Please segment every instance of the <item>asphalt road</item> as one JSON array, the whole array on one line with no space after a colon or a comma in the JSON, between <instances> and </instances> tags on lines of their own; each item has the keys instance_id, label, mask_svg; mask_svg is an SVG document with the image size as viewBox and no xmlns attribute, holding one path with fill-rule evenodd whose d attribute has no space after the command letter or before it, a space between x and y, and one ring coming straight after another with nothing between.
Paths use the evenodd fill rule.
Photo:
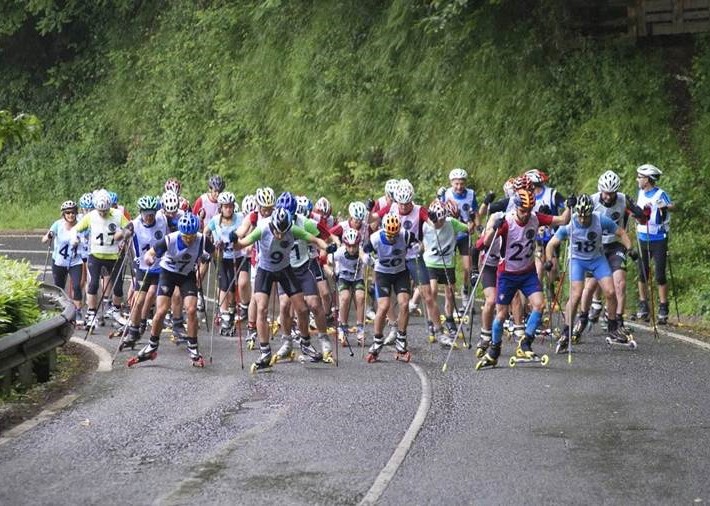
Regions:
<instances>
[{"instance_id":1,"label":"asphalt road","mask_svg":"<svg viewBox=\"0 0 710 506\"><path fill-rule=\"evenodd\" d=\"M357 348L353 359L340 349L339 365L279 363L272 372L253 375L247 369L258 353L244 351L245 370L241 369L237 342L200 331L201 352L213 362L204 369L192 368L186 350L163 338L157 360L128 369L124 364L131 353L121 352L111 372L97 373L77 391L79 399L51 419L0 446L0 504L265 504L357 504L373 485L380 504L684 504L710 501L710 389L706 388L710 367L710 351L664 336L657 340L644 331L637 332L638 350L607 349L600 334L586 335L568 364L567 356L553 356L550 342L535 345L536 351L550 353L550 366L499 367L475 373L471 350L454 351L445 374L441 369L447 350L426 343L423 317L414 317L409 331L413 360L423 372L424 381L412 366L395 361L389 349L380 363L366 364ZM16 237L0 235L0 254L27 258L42 271L46 251L36 237ZM431 402L422 426L400 464L384 472L391 479L385 488L381 473L397 450L430 388ZM118 343L107 338L107 327L88 338L113 353ZM503 357L512 355L513 343L505 342Z\"/></svg>"}]
</instances>

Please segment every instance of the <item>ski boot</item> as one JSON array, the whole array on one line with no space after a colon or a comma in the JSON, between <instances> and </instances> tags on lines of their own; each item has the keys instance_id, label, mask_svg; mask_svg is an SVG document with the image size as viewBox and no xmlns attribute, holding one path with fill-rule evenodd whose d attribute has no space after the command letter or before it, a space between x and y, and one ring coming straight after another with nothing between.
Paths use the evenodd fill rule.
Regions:
<instances>
[{"instance_id":1,"label":"ski boot","mask_svg":"<svg viewBox=\"0 0 710 506\"><path fill-rule=\"evenodd\" d=\"M171 334L170 339L176 346L178 345L187 343L187 335L186 330L184 324L184 320L181 318L173 318L172 321Z\"/></svg>"},{"instance_id":2,"label":"ski boot","mask_svg":"<svg viewBox=\"0 0 710 506\"><path fill-rule=\"evenodd\" d=\"M310 341L310 338L306 337L302 337L299 343L302 355L298 358L302 363L307 361L314 362L318 362L323 361L323 355L314 348Z\"/></svg>"},{"instance_id":3,"label":"ski boot","mask_svg":"<svg viewBox=\"0 0 710 506\"><path fill-rule=\"evenodd\" d=\"M281 338L282 342L281 346L271 360L271 365L273 365L279 361L286 360L293 361L296 357L296 353L293 349L293 338L289 335L282 334Z\"/></svg>"},{"instance_id":4,"label":"ski boot","mask_svg":"<svg viewBox=\"0 0 710 506\"><path fill-rule=\"evenodd\" d=\"M638 302L638 309L636 314L636 318L645 322L649 322L649 307L647 301L643 300Z\"/></svg>"},{"instance_id":5,"label":"ski boot","mask_svg":"<svg viewBox=\"0 0 710 506\"><path fill-rule=\"evenodd\" d=\"M74 325L75 323L75 328L81 330L81 329L85 329L86 325L81 309L76 309L75 314Z\"/></svg>"},{"instance_id":6,"label":"ski boot","mask_svg":"<svg viewBox=\"0 0 710 506\"><path fill-rule=\"evenodd\" d=\"M321 360L326 363L334 363L333 352L332 344L328 335L326 334L320 334L318 338L322 352L322 356Z\"/></svg>"},{"instance_id":7,"label":"ski boot","mask_svg":"<svg viewBox=\"0 0 710 506\"><path fill-rule=\"evenodd\" d=\"M418 305L409 303L408 308L410 317L411 316L422 316L422 312Z\"/></svg>"},{"instance_id":8,"label":"ski boot","mask_svg":"<svg viewBox=\"0 0 710 506\"><path fill-rule=\"evenodd\" d=\"M189 354L192 361L192 366L202 368L206 365L204 359L200 353L199 354L197 339L196 337L191 338L187 337L187 350Z\"/></svg>"},{"instance_id":9,"label":"ski boot","mask_svg":"<svg viewBox=\"0 0 710 506\"><path fill-rule=\"evenodd\" d=\"M248 317L248 304L239 303L237 309L236 316L236 320L237 322L242 321L246 321Z\"/></svg>"},{"instance_id":10,"label":"ski boot","mask_svg":"<svg viewBox=\"0 0 710 506\"><path fill-rule=\"evenodd\" d=\"M220 336L234 336L234 313L221 311L219 316L220 320Z\"/></svg>"},{"instance_id":11,"label":"ski boot","mask_svg":"<svg viewBox=\"0 0 710 506\"><path fill-rule=\"evenodd\" d=\"M585 330L589 330L589 326L591 325L591 321L585 315L581 314L578 317L572 330L572 343L576 344L581 341L581 335ZM566 332L565 334L567 337L568 335Z\"/></svg>"},{"instance_id":12,"label":"ski boot","mask_svg":"<svg viewBox=\"0 0 710 506\"><path fill-rule=\"evenodd\" d=\"M85 325L89 333L93 334L97 326L103 326L102 319L101 317L97 315L96 310L88 309L86 316L86 321Z\"/></svg>"},{"instance_id":13,"label":"ski boot","mask_svg":"<svg viewBox=\"0 0 710 506\"><path fill-rule=\"evenodd\" d=\"M145 332L147 328L147 319L141 319L138 327L139 331L139 335L142 336Z\"/></svg>"},{"instance_id":14,"label":"ski boot","mask_svg":"<svg viewBox=\"0 0 710 506\"><path fill-rule=\"evenodd\" d=\"M201 288L198 290L197 299L197 305L196 309L198 313L200 313L204 314L205 312L205 301L204 294Z\"/></svg>"},{"instance_id":15,"label":"ski boot","mask_svg":"<svg viewBox=\"0 0 710 506\"><path fill-rule=\"evenodd\" d=\"M407 341L406 334L403 334L398 331L395 343L395 359L399 361L410 362L411 358L411 354L407 348Z\"/></svg>"},{"instance_id":16,"label":"ski boot","mask_svg":"<svg viewBox=\"0 0 710 506\"><path fill-rule=\"evenodd\" d=\"M478 340L476 345L475 354L476 358L481 359L486 353L491 343L491 335L489 331L486 335L482 333Z\"/></svg>"},{"instance_id":17,"label":"ski boot","mask_svg":"<svg viewBox=\"0 0 710 506\"><path fill-rule=\"evenodd\" d=\"M451 337L455 339L457 330L457 325L454 320L454 316L450 316L445 318L444 325L447 332Z\"/></svg>"},{"instance_id":18,"label":"ski boot","mask_svg":"<svg viewBox=\"0 0 710 506\"><path fill-rule=\"evenodd\" d=\"M593 299L589 311L588 315L588 319L590 323L595 324L598 322L603 308L602 301L597 299Z\"/></svg>"},{"instance_id":19,"label":"ski boot","mask_svg":"<svg viewBox=\"0 0 710 506\"><path fill-rule=\"evenodd\" d=\"M139 339L140 335L138 327L134 326L129 326L127 335L124 336L118 348L119 353L125 349L130 347L131 350L134 350L135 346Z\"/></svg>"},{"instance_id":20,"label":"ski boot","mask_svg":"<svg viewBox=\"0 0 710 506\"><path fill-rule=\"evenodd\" d=\"M475 370L479 370L488 367L492 368L497 365L501 350L501 343L495 344L491 343L489 348L487 350L482 356L475 366Z\"/></svg>"},{"instance_id":21,"label":"ski boot","mask_svg":"<svg viewBox=\"0 0 710 506\"><path fill-rule=\"evenodd\" d=\"M512 367L520 363L540 363L540 365L545 366L549 361L549 357L546 355L539 356L532 350L531 346L534 339L528 335L524 335L519 341L514 356L510 357L509 366Z\"/></svg>"},{"instance_id":22,"label":"ski boot","mask_svg":"<svg viewBox=\"0 0 710 506\"><path fill-rule=\"evenodd\" d=\"M246 344L246 348L250 351L256 349L256 344L257 332L256 328L248 325L247 330L247 334L245 340Z\"/></svg>"},{"instance_id":23,"label":"ski boot","mask_svg":"<svg viewBox=\"0 0 710 506\"><path fill-rule=\"evenodd\" d=\"M366 311L365 320L366 318L366 323L373 323L376 317L376 313L373 309L369 309Z\"/></svg>"},{"instance_id":24,"label":"ski boot","mask_svg":"<svg viewBox=\"0 0 710 506\"><path fill-rule=\"evenodd\" d=\"M397 336L397 323L388 322L389 328L389 332L387 336L384 341L384 345L385 345L389 346L394 344Z\"/></svg>"},{"instance_id":25,"label":"ski boot","mask_svg":"<svg viewBox=\"0 0 710 506\"><path fill-rule=\"evenodd\" d=\"M668 322L669 310L669 306L667 302L659 303L659 308L657 318L657 324L662 325L666 325Z\"/></svg>"},{"instance_id":26,"label":"ski boot","mask_svg":"<svg viewBox=\"0 0 710 506\"><path fill-rule=\"evenodd\" d=\"M250 372L255 373L259 370L271 370L273 360L271 351L270 347L267 343L266 345L259 345L261 354L258 360L253 363L250 367Z\"/></svg>"},{"instance_id":27,"label":"ski boot","mask_svg":"<svg viewBox=\"0 0 710 506\"><path fill-rule=\"evenodd\" d=\"M637 348L637 344L633 338L630 339L618 326L617 328L609 332L609 333L605 339L606 343L610 348L616 345L626 347L633 350Z\"/></svg>"},{"instance_id":28,"label":"ski boot","mask_svg":"<svg viewBox=\"0 0 710 506\"><path fill-rule=\"evenodd\" d=\"M442 348L458 348L458 345L454 339L450 334L446 332L442 329L439 336L437 340Z\"/></svg>"},{"instance_id":29,"label":"ski boot","mask_svg":"<svg viewBox=\"0 0 710 506\"><path fill-rule=\"evenodd\" d=\"M555 351L556 354L560 354L566 352L569 347L569 332L567 328L560 337L557 341ZM574 336L573 341L574 343Z\"/></svg>"},{"instance_id":30,"label":"ski boot","mask_svg":"<svg viewBox=\"0 0 710 506\"><path fill-rule=\"evenodd\" d=\"M429 343L432 344L437 341L436 333L433 322L429 320L427 321L428 339Z\"/></svg>"},{"instance_id":31,"label":"ski boot","mask_svg":"<svg viewBox=\"0 0 710 506\"><path fill-rule=\"evenodd\" d=\"M337 338L342 347L347 347L347 335L349 331L348 328L347 324L342 324L338 327L337 332Z\"/></svg>"},{"instance_id":32,"label":"ski boot","mask_svg":"<svg viewBox=\"0 0 710 506\"><path fill-rule=\"evenodd\" d=\"M365 346L365 342L366 338L364 328L362 324L357 324L356 331L356 335L358 346L362 347Z\"/></svg>"},{"instance_id":33,"label":"ski boot","mask_svg":"<svg viewBox=\"0 0 710 506\"><path fill-rule=\"evenodd\" d=\"M384 345L384 340L382 336L375 336L373 344L371 345L365 358L368 363L372 363L377 361L380 352Z\"/></svg>"},{"instance_id":34,"label":"ski boot","mask_svg":"<svg viewBox=\"0 0 710 506\"><path fill-rule=\"evenodd\" d=\"M157 357L157 350L159 346L159 338L151 336L148 344L142 349L139 352L136 356L130 358L127 363L127 366L130 367L141 362L151 360L155 360Z\"/></svg>"}]
</instances>

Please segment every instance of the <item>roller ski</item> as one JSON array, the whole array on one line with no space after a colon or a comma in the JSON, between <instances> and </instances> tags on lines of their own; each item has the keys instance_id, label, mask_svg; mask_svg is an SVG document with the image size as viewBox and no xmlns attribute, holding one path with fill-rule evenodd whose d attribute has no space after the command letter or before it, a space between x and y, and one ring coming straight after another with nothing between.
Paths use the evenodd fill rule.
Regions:
<instances>
[{"instance_id":1,"label":"roller ski","mask_svg":"<svg viewBox=\"0 0 710 506\"><path fill-rule=\"evenodd\" d=\"M205 362L203 358L198 349L197 338L187 338L187 348L193 367L197 367L202 368L205 366Z\"/></svg>"},{"instance_id":2,"label":"roller ski","mask_svg":"<svg viewBox=\"0 0 710 506\"><path fill-rule=\"evenodd\" d=\"M170 340L177 346L187 343L187 334L182 319L173 319L172 323Z\"/></svg>"},{"instance_id":3,"label":"roller ski","mask_svg":"<svg viewBox=\"0 0 710 506\"><path fill-rule=\"evenodd\" d=\"M437 339L439 344L443 348L449 348L453 347L454 349L458 349L458 345L455 339L445 332L442 332Z\"/></svg>"},{"instance_id":4,"label":"roller ski","mask_svg":"<svg viewBox=\"0 0 710 506\"><path fill-rule=\"evenodd\" d=\"M366 338L364 327L362 325L358 325L356 328L356 335L357 343L359 347L363 347L365 346Z\"/></svg>"},{"instance_id":5,"label":"roller ski","mask_svg":"<svg viewBox=\"0 0 710 506\"><path fill-rule=\"evenodd\" d=\"M261 354L258 360L253 363L250 367L250 372L254 374L261 370L264 371L270 371L273 363L274 363L270 347L267 344L266 347L261 349Z\"/></svg>"},{"instance_id":6,"label":"roller ski","mask_svg":"<svg viewBox=\"0 0 710 506\"><path fill-rule=\"evenodd\" d=\"M603 309L602 301L594 299L591 304L588 314L588 319L589 323L594 324L598 323Z\"/></svg>"},{"instance_id":7,"label":"roller ski","mask_svg":"<svg viewBox=\"0 0 710 506\"><path fill-rule=\"evenodd\" d=\"M220 332L220 336L234 336L234 313L224 312L220 312L219 318Z\"/></svg>"},{"instance_id":8,"label":"roller ski","mask_svg":"<svg viewBox=\"0 0 710 506\"><path fill-rule=\"evenodd\" d=\"M490 345L480 358L480 359L475 365L475 370L479 370L485 368L492 368L497 365L500 354L501 348L501 344L490 344ZM477 354L479 349L477 346ZM479 339L479 343L481 342Z\"/></svg>"},{"instance_id":9,"label":"roller ski","mask_svg":"<svg viewBox=\"0 0 710 506\"><path fill-rule=\"evenodd\" d=\"M128 360L127 365L129 368L137 364L142 362L155 360L157 357L157 350L159 345L159 341L155 340L151 337L149 342L136 356L132 357Z\"/></svg>"},{"instance_id":10,"label":"roller ski","mask_svg":"<svg viewBox=\"0 0 710 506\"><path fill-rule=\"evenodd\" d=\"M280 361L295 361L297 353L293 349L293 338L290 336L282 335L282 344L275 354L271 359L271 365L273 365Z\"/></svg>"},{"instance_id":11,"label":"roller ski","mask_svg":"<svg viewBox=\"0 0 710 506\"><path fill-rule=\"evenodd\" d=\"M86 329L88 334L93 334L97 326L101 326L101 327L105 326L105 321L103 317L99 315L94 311L87 311L86 325Z\"/></svg>"},{"instance_id":12,"label":"roller ski","mask_svg":"<svg viewBox=\"0 0 710 506\"><path fill-rule=\"evenodd\" d=\"M400 361L406 362L410 362L411 358L411 354L407 348L407 342L406 337L398 333L395 344L395 360Z\"/></svg>"},{"instance_id":13,"label":"roller ski","mask_svg":"<svg viewBox=\"0 0 710 506\"><path fill-rule=\"evenodd\" d=\"M432 344L437 341L436 330L435 331L434 325L432 321L427 321L428 336L427 338L430 344Z\"/></svg>"},{"instance_id":14,"label":"roller ski","mask_svg":"<svg viewBox=\"0 0 710 506\"><path fill-rule=\"evenodd\" d=\"M539 356L532 350L531 345L534 340L526 335L520 339L514 355L509 358L509 367L514 367L519 364L538 363L542 366L546 366L549 361L549 357L546 355Z\"/></svg>"},{"instance_id":15,"label":"roller ski","mask_svg":"<svg viewBox=\"0 0 710 506\"><path fill-rule=\"evenodd\" d=\"M476 358L480 359L484 357L489 348L491 344L490 337L487 339L483 339L483 337L480 337L477 342L476 346L475 353Z\"/></svg>"},{"instance_id":16,"label":"roller ski","mask_svg":"<svg viewBox=\"0 0 710 506\"><path fill-rule=\"evenodd\" d=\"M373 343L370 347L366 356L365 359L368 363L373 363L378 361L379 354L382 349L384 345L384 339L381 337L375 337Z\"/></svg>"},{"instance_id":17,"label":"roller ski","mask_svg":"<svg viewBox=\"0 0 710 506\"><path fill-rule=\"evenodd\" d=\"M301 338L300 347L302 355L298 357L301 363L309 362L314 363L321 362L332 363L333 361L331 356L332 352L332 346L330 351L329 349L327 358L321 353L316 350L311 343L309 339ZM328 343L330 346L330 342L328 339Z\"/></svg>"},{"instance_id":18,"label":"roller ski","mask_svg":"<svg viewBox=\"0 0 710 506\"><path fill-rule=\"evenodd\" d=\"M245 339L246 348L250 351L256 349L256 341L257 333L256 328L252 327L247 327L247 335Z\"/></svg>"},{"instance_id":19,"label":"roller ski","mask_svg":"<svg viewBox=\"0 0 710 506\"><path fill-rule=\"evenodd\" d=\"M384 345L389 346L393 345L395 342L397 335L397 324L396 322L394 323L389 323L389 332L387 336L385 337L384 341Z\"/></svg>"},{"instance_id":20,"label":"roller ski","mask_svg":"<svg viewBox=\"0 0 710 506\"><path fill-rule=\"evenodd\" d=\"M139 340L140 336L138 327L133 326L129 326L127 335L123 336L123 338L120 343L118 347L118 351L120 352L127 348L134 350L135 346Z\"/></svg>"},{"instance_id":21,"label":"roller ski","mask_svg":"<svg viewBox=\"0 0 710 506\"><path fill-rule=\"evenodd\" d=\"M643 300L638 302L638 308L635 317L636 320L640 320L646 322L650 322L649 315L649 307L647 301Z\"/></svg>"},{"instance_id":22,"label":"roller ski","mask_svg":"<svg viewBox=\"0 0 710 506\"><path fill-rule=\"evenodd\" d=\"M669 311L669 307L667 302L665 303L661 302L659 305L657 319L657 325L665 325L668 323Z\"/></svg>"},{"instance_id":23,"label":"roller ski","mask_svg":"<svg viewBox=\"0 0 710 506\"><path fill-rule=\"evenodd\" d=\"M615 346L621 346L633 350L637 349L637 344L634 338L630 333L626 332L622 328L618 328L614 331L610 332L608 336L605 339L606 344L611 348Z\"/></svg>"},{"instance_id":24,"label":"roller ski","mask_svg":"<svg viewBox=\"0 0 710 506\"><path fill-rule=\"evenodd\" d=\"M410 316L422 316L422 312L421 308L417 305L415 305L409 304L409 308L408 306Z\"/></svg>"}]
</instances>

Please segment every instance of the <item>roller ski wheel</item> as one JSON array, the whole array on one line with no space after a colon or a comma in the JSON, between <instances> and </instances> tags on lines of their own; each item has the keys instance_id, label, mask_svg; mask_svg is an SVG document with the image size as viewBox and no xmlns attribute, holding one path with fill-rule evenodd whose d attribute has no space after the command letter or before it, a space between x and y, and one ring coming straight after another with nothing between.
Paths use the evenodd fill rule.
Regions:
<instances>
[{"instance_id":1,"label":"roller ski wheel","mask_svg":"<svg viewBox=\"0 0 710 506\"><path fill-rule=\"evenodd\" d=\"M120 337L124 334L123 333L122 329L115 329L111 331L110 331L108 335L108 338L111 339L118 337Z\"/></svg>"},{"instance_id":2,"label":"roller ski wheel","mask_svg":"<svg viewBox=\"0 0 710 506\"><path fill-rule=\"evenodd\" d=\"M628 341L624 342L615 340L610 337L605 337L605 341L609 348L613 348L614 346L618 346L627 348L631 350L637 349L637 345L636 341L632 338L628 339Z\"/></svg>"},{"instance_id":3,"label":"roller ski wheel","mask_svg":"<svg viewBox=\"0 0 710 506\"><path fill-rule=\"evenodd\" d=\"M179 335L181 334L176 334L172 333L169 338L171 342L177 346L184 345L182 344L187 344L187 340L186 337Z\"/></svg>"},{"instance_id":4,"label":"roller ski wheel","mask_svg":"<svg viewBox=\"0 0 710 506\"><path fill-rule=\"evenodd\" d=\"M406 363L410 362L411 358L411 352L407 351L401 352L396 350L395 355L395 360L400 361L402 361Z\"/></svg>"},{"instance_id":5,"label":"roller ski wheel","mask_svg":"<svg viewBox=\"0 0 710 506\"><path fill-rule=\"evenodd\" d=\"M272 360L271 358L270 365L272 366L279 362L286 361L292 362L296 360L297 354L295 350L291 350L288 354L281 356L277 354L273 355Z\"/></svg>"},{"instance_id":6,"label":"roller ski wheel","mask_svg":"<svg viewBox=\"0 0 710 506\"><path fill-rule=\"evenodd\" d=\"M371 363L373 363L379 361L378 354L368 353L365 357L366 362Z\"/></svg>"},{"instance_id":7,"label":"roller ski wheel","mask_svg":"<svg viewBox=\"0 0 710 506\"><path fill-rule=\"evenodd\" d=\"M428 336L428 340L431 345L437 341L437 337L433 334L429 334Z\"/></svg>"},{"instance_id":8,"label":"roller ski wheel","mask_svg":"<svg viewBox=\"0 0 710 506\"><path fill-rule=\"evenodd\" d=\"M264 365L260 363L253 363L250 367L250 373L255 374L259 371L268 372L272 370L272 366L270 361L268 365Z\"/></svg>"},{"instance_id":9,"label":"roller ski wheel","mask_svg":"<svg viewBox=\"0 0 710 506\"><path fill-rule=\"evenodd\" d=\"M303 364L312 363L334 363L334 361L330 357L330 362L326 362L326 361L325 357L318 358L316 357L312 357L304 354L300 354L298 358L299 363Z\"/></svg>"},{"instance_id":10,"label":"roller ski wheel","mask_svg":"<svg viewBox=\"0 0 710 506\"><path fill-rule=\"evenodd\" d=\"M132 357L127 361L127 365L129 368L137 364L142 362L155 360L157 357L157 351L153 351L148 354L143 356L139 355Z\"/></svg>"},{"instance_id":11,"label":"roller ski wheel","mask_svg":"<svg viewBox=\"0 0 710 506\"><path fill-rule=\"evenodd\" d=\"M254 339L247 339L246 342L246 346L248 350L253 351L255 348L256 350L256 343Z\"/></svg>"},{"instance_id":12,"label":"roller ski wheel","mask_svg":"<svg viewBox=\"0 0 710 506\"><path fill-rule=\"evenodd\" d=\"M485 368L492 368L496 367L498 362L497 359L494 359L484 353L484 354L476 364L474 368L478 371Z\"/></svg>"},{"instance_id":13,"label":"roller ski wheel","mask_svg":"<svg viewBox=\"0 0 710 506\"><path fill-rule=\"evenodd\" d=\"M203 357L199 356L198 358L193 358L192 361L192 365L193 367L204 368L205 366L205 362Z\"/></svg>"},{"instance_id":14,"label":"roller ski wheel","mask_svg":"<svg viewBox=\"0 0 710 506\"><path fill-rule=\"evenodd\" d=\"M334 364L335 362L333 355L331 351L327 351L323 353L322 359L321 359L323 363Z\"/></svg>"},{"instance_id":15,"label":"roller ski wheel","mask_svg":"<svg viewBox=\"0 0 710 506\"><path fill-rule=\"evenodd\" d=\"M125 339L119 344L118 351L121 352L125 349L129 348L133 351L138 341L138 339L133 340L131 339Z\"/></svg>"},{"instance_id":16,"label":"roller ski wheel","mask_svg":"<svg viewBox=\"0 0 710 506\"><path fill-rule=\"evenodd\" d=\"M546 354L541 356L535 355L528 357L524 357L514 356L510 357L509 362L509 366L512 368L519 364L540 363L538 364L542 366L546 366L549 362L549 358Z\"/></svg>"}]
</instances>

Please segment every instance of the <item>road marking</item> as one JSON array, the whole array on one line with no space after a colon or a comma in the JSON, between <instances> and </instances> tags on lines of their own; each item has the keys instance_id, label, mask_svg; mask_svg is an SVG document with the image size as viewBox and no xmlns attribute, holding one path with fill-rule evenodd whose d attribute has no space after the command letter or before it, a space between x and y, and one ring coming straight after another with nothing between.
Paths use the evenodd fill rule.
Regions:
<instances>
[{"instance_id":1,"label":"road marking","mask_svg":"<svg viewBox=\"0 0 710 506\"><path fill-rule=\"evenodd\" d=\"M666 335L687 343L694 345L707 350L710 350L710 344L688 336L669 331L657 326L658 333ZM640 329L653 333L653 327L629 322L624 322L624 324L633 328Z\"/></svg>"},{"instance_id":2,"label":"road marking","mask_svg":"<svg viewBox=\"0 0 710 506\"><path fill-rule=\"evenodd\" d=\"M425 372L417 365L409 362L419 376L422 388L422 394L418 409L408 429L386 465L381 471L359 505L371 505L376 503L391 481L407 454L412 444L423 424L431 405L431 386Z\"/></svg>"},{"instance_id":3,"label":"road marking","mask_svg":"<svg viewBox=\"0 0 710 506\"><path fill-rule=\"evenodd\" d=\"M80 396L73 393L64 396L48 406L35 416L29 419L7 431L4 435L0 436L0 446L9 442L17 438L26 432L54 416L60 411L69 406ZM96 372L102 372L111 371L111 356L103 347L76 337L72 337L70 341L79 345L87 347L99 357L99 363Z\"/></svg>"},{"instance_id":4,"label":"road marking","mask_svg":"<svg viewBox=\"0 0 710 506\"><path fill-rule=\"evenodd\" d=\"M0 249L0 253L7 253L28 254L46 254L47 250L46 249L42 250L28 250L6 249Z\"/></svg>"}]
</instances>

